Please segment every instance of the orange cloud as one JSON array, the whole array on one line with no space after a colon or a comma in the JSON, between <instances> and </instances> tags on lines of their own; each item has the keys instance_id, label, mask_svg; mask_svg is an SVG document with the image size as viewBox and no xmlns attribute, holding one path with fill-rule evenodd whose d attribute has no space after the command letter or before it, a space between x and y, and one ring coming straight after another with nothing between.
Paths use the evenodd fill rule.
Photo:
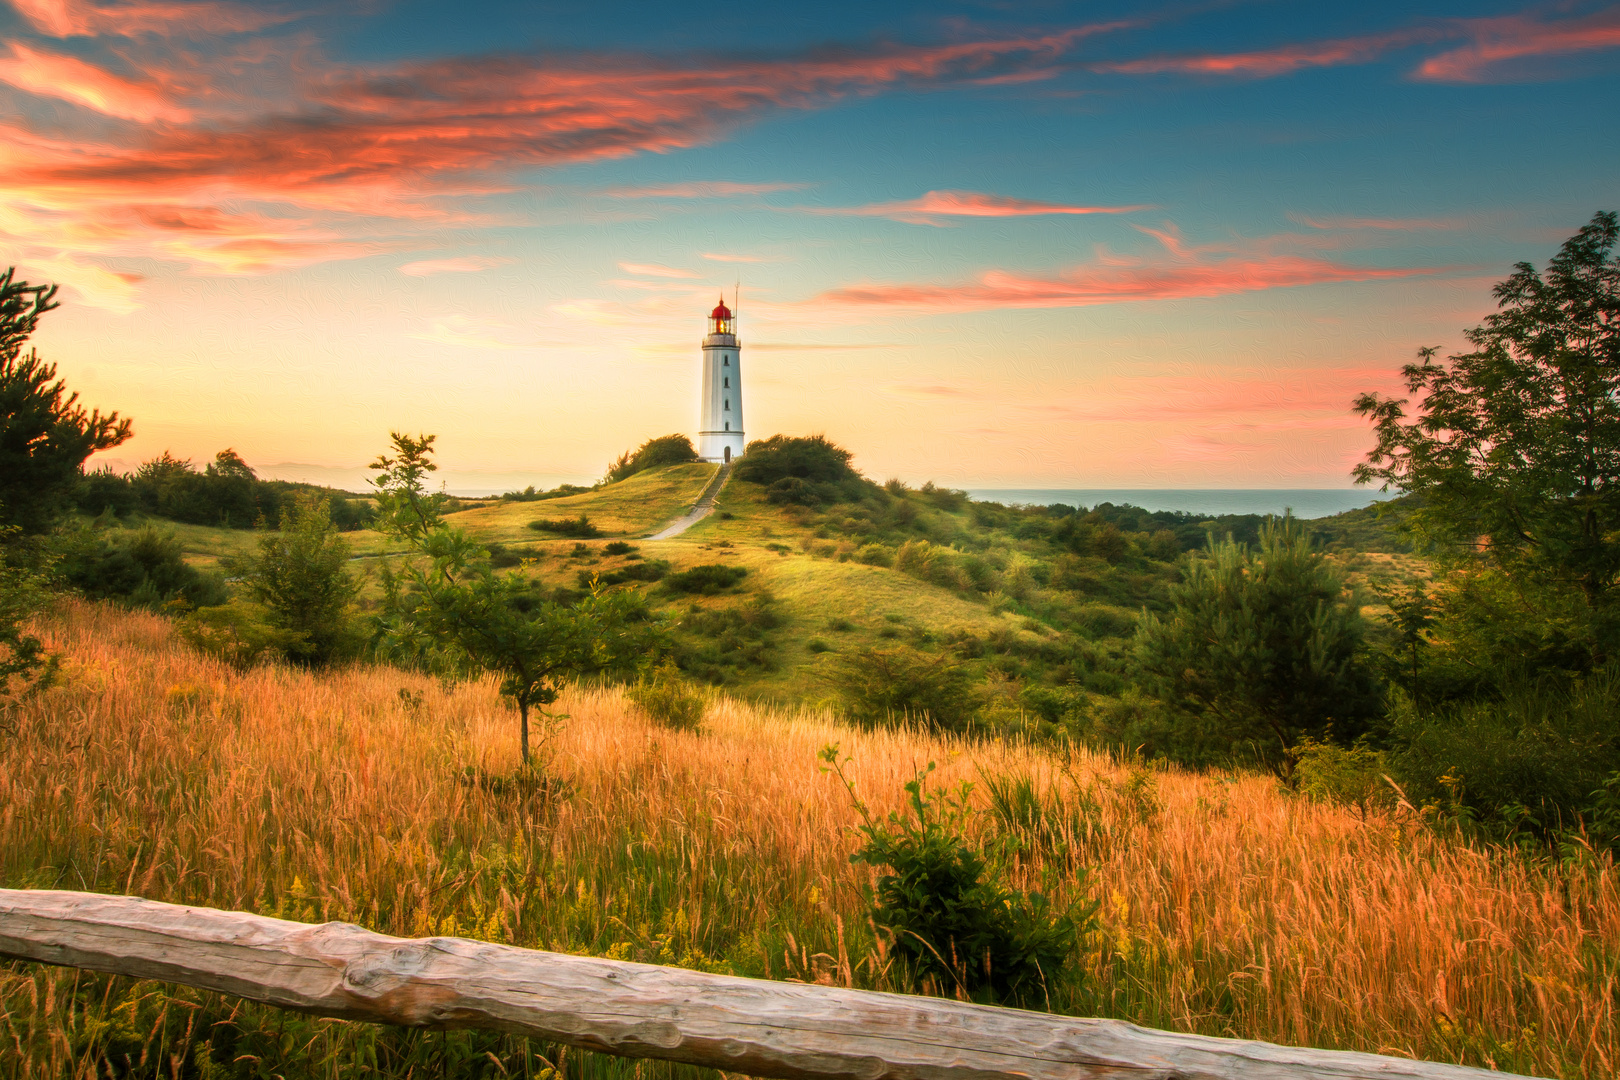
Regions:
<instances>
[{"instance_id":1,"label":"orange cloud","mask_svg":"<svg viewBox=\"0 0 1620 1080\"><path fill-rule=\"evenodd\" d=\"M15 42L10 44L10 55L0 57L0 81L36 95L52 97L84 106L106 115L148 123L160 120L182 123L191 117L189 111L174 104L158 86L121 77L75 57L34 50Z\"/></svg>"},{"instance_id":2,"label":"orange cloud","mask_svg":"<svg viewBox=\"0 0 1620 1080\"><path fill-rule=\"evenodd\" d=\"M724 181L694 182L608 189L602 193L615 198L640 199L650 198L687 199L704 199L766 194L770 193L801 190L810 185L803 183L747 183Z\"/></svg>"},{"instance_id":3,"label":"orange cloud","mask_svg":"<svg viewBox=\"0 0 1620 1080\"><path fill-rule=\"evenodd\" d=\"M1112 206L1090 206L1052 203L973 192L941 190L928 192L918 199L879 203L849 208L804 208L806 212L818 214L883 217L912 224L941 225L950 223L946 219L957 217L1001 217L1065 215L1116 214L1149 209L1148 205Z\"/></svg>"},{"instance_id":4,"label":"orange cloud","mask_svg":"<svg viewBox=\"0 0 1620 1080\"><path fill-rule=\"evenodd\" d=\"M1488 80L1503 62L1555 56L1620 47L1620 7L1612 7L1590 16L1558 22L1545 22L1521 16L1477 20L1471 24L1473 42L1423 61L1416 73L1419 78L1451 82L1480 82Z\"/></svg>"},{"instance_id":5,"label":"orange cloud","mask_svg":"<svg viewBox=\"0 0 1620 1080\"><path fill-rule=\"evenodd\" d=\"M106 5L80 0L11 0L12 6L39 32L56 37L89 36L117 36L130 37L141 35L200 37L246 32L289 21L294 16L253 10L239 5L211 0L195 3L142 2Z\"/></svg>"},{"instance_id":6,"label":"orange cloud","mask_svg":"<svg viewBox=\"0 0 1620 1080\"><path fill-rule=\"evenodd\" d=\"M513 262L514 258L503 256L470 256L443 259L414 261L400 266L399 272L408 276L426 276L444 273L477 272Z\"/></svg>"},{"instance_id":7,"label":"orange cloud","mask_svg":"<svg viewBox=\"0 0 1620 1080\"><path fill-rule=\"evenodd\" d=\"M1441 33L1432 27L1320 42L1288 45L1271 49L1225 54L1200 54L1147 58L1139 60L1091 65L1091 70L1103 73L1134 74L1174 74L1243 76L1263 78L1287 74L1305 68L1367 63L1393 49L1437 38Z\"/></svg>"},{"instance_id":8,"label":"orange cloud","mask_svg":"<svg viewBox=\"0 0 1620 1080\"><path fill-rule=\"evenodd\" d=\"M1077 267L1049 277L1020 275L998 270L987 271L971 282L948 284L859 284L826 291L806 302L807 306L842 308L893 308L924 312L954 312L1006 308L1037 308L1091 306L1134 301L1209 298L1245 292L1331 283L1394 279L1438 273L1438 268L1379 268L1347 265L1314 255L1273 252L1267 242L1238 246L1189 247L1174 232L1142 229L1165 243L1167 257L1149 259L1105 256L1093 264Z\"/></svg>"},{"instance_id":9,"label":"orange cloud","mask_svg":"<svg viewBox=\"0 0 1620 1080\"><path fill-rule=\"evenodd\" d=\"M684 61L641 55L489 56L374 66L332 66L303 51L295 64L269 43L227 57L233 80L275 87L258 113L242 114L244 97L209 96L206 121L82 61L52 89L117 115L165 120L161 126L123 135L98 129L94 139L30 131L17 122L0 125L0 203L30 242L86 253L176 258L233 274L390 249L401 244L376 240L377 222L470 223L465 197L508 192L520 170L615 158L705 144L772 110L818 108L839 100L893 90L943 87L1024 72L1060 70L1076 40L1105 28L1087 27L1055 34L918 47L824 50L798 56ZM185 18L221 30L259 24L229 5L147 3L108 8L75 0L27 0L24 15L48 33L160 33ZM314 213L315 221L286 219L215 243L175 236L176 229L130 217L125 208L132 203L239 214L246 208L295 206ZM620 198L701 198L791 190L798 186L713 181L618 191ZM154 60L144 70L161 86L165 77L206 90L210 80L196 81L196 60L176 51L168 73ZM14 81L45 89L47 76L23 70L48 53L15 53Z\"/></svg>"}]
</instances>

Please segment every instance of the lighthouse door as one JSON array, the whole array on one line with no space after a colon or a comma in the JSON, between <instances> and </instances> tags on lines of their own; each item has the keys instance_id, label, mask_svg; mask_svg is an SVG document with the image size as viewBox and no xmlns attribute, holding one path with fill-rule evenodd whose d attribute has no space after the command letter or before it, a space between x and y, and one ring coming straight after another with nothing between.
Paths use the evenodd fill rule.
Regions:
<instances>
[{"instance_id":1,"label":"lighthouse door","mask_svg":"<svg viewBox=\"0 0 1620 1080\"><path fill-rule=\"evenodd\" d=\"M729 464L731 460L731 448L728 446L723 449L724 463Z\"/></svg>"}]
</instances>

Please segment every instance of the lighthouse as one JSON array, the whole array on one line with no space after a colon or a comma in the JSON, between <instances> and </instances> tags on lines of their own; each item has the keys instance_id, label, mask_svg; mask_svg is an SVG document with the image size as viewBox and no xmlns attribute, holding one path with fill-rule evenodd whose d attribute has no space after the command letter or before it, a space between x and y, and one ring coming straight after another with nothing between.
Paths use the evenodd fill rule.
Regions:
<instances>
[{"instance_id":1,"label":"lighthouse","mask_svg":"<svg viewBox=\"0 0 1620 1080\"><path fill-rule=\"evenodd\" d=\"M736 335L734 313L723 303L723 296L708 318L708 332L702 343L703 366L697 453L702 461L728 464L743 453L745 445L743 421L740 358L740 344Z\"/></svg>"}]
</instances>

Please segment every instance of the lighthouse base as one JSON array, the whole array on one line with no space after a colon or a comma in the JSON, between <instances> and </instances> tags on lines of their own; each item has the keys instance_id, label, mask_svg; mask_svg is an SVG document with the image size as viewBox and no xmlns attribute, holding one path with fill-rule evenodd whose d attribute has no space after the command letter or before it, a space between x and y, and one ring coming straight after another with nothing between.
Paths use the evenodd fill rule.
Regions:
<instances>
[{"instance_id":1,"label":"lighthouse base","mask_svg":"<svg viewBox=\"0 0 1620 1080\"><path fill-rule=\"evenodd\" d=\"M742 456L746 445L743 432L733 431L699 432L697 449L700 460L704 462L725 464Z\"/></svg>"}]
</instances>

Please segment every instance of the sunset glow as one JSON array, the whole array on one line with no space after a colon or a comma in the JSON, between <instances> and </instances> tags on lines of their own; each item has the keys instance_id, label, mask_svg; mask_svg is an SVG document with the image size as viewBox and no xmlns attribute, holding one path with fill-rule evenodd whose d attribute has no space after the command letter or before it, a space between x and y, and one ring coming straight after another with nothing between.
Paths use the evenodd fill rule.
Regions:
<instances>
[{"instance_id":1,"label":"sunset glow","mask_svg":"<svg viewBox=\"0 0 1620 1080\"><path fill-rule=\"evenodd\" d=\"M1398 367L1424 345L1451 351L1491 308L1490 286L1520 260L1541 263L1596 210L1620 208L1620 149L1608 125L1620 84L1620 5L1361 5L1329 15L1277 7L881 5L733 12L720 21L675 6L486 5L474 20L422 4L307 7L208 0L12 0L0 9L0 264L64 288L35 341L88 404L134 417L136 437L108 456L124 467L166 451L201 460L230 445L264 473L355 484L392 429L435 432L452 487L591 481L627 446L697 425L698 344L717 291L736 298L750 362L749 438L825 431L868 475L973 487L1342 487L1371 440L1348 406L1356 392L1398 390Z\"/></svg>"}]
</instances>

